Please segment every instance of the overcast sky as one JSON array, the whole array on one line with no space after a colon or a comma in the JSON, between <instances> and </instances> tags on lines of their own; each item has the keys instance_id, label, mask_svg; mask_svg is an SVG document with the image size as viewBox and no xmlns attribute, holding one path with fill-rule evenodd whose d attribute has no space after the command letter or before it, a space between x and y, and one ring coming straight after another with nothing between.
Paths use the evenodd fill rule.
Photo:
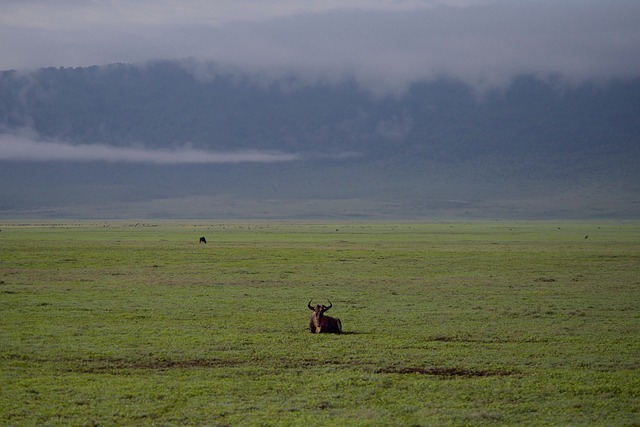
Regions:
<instances>
[{"instance_id":1,"label":"overcast sky","mask_svg":"<svg viewBox=\"0 0 640 427\"><path fill-rule=\"evenodd\" d=\"M189 59L195 73L206 78L206 61L215 61L216 65L249 72L260 78L296 77L298 81L331 82L353 77L364 88L379 94L401 94L412 82L446 76L463 80L481 91L508 83L515 74L533 73L539 76L558 75L570 83L593 79L640 77L640 0L198 0L0 0L0 70L101 65L118 62L139 63L156 59ZM299 160L296 156L280 153L243 152L239 153L211 153L185 148L173 151L107 147L88 140L88 145L75 145L60 141L42 141L36 134L0 134L0 160L27 160L122 161L164 163L274 162Z\"/></svg>"},{"instance_id":2,"label":"overcast sky","mask_svg":"<svg viewBox=\"0 0 640 427\"><path fill-rule=\"evenodd\" d=\"M411 82L445 75L452 76L481 87L504 83L514 74L535 73L539 75L560 74L570 81L580 81L589 78L627 77L640 75L640 0L223 0L1 0L0 5L0 69L25 69L46 66L83 66L122 62L139 62L155 59L193 58L212 61L275 77L286 74L313 80L334 80L349 76L371 89L384 92L402 90Z\"/></svg>"}]
</instances>

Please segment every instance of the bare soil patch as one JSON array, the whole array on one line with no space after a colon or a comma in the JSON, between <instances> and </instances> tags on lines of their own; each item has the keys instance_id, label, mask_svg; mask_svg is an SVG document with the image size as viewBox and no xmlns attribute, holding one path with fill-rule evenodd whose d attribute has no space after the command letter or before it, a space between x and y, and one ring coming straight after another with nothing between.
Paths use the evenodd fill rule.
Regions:
<instances>
[{"instance_id":1,"label":"bare soil patch","mask_svg":"<svg viewBox=\"0 0 640 427\"><path fill-rule=\"evenodd\" d=\"M427 375L441 377L465 377L469 378L476 377L503 376L509 376L514 374L514 372L503 370L482 370L454 367L431 367L427 368L415 367L392 367L390 368L384 368L379 370L378 373L401 374L412 374Z\"/></svg>"}]
</instances>

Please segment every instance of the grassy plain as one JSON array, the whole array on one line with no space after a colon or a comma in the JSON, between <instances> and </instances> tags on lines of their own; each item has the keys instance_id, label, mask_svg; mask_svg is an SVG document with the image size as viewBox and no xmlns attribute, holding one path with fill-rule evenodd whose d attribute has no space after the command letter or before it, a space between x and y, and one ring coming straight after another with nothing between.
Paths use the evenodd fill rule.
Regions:
<instances>
[{"instance_id":1,"label":"grassy plain","mask_svg":"<svg viewBox=\"0 0 640 427\"><path fill-rule=\"evenodd\" d=\"M63 223L21 224L4 221L0 227L0 425L486 425L640 425L640 224L636 223L388 223L153 223ZM332 300L334 307L329 314L342 318L344 335L315 335L308 333L308 300ZM197 243L205 235L209 244Z\"/></svg>"}]
</instances>

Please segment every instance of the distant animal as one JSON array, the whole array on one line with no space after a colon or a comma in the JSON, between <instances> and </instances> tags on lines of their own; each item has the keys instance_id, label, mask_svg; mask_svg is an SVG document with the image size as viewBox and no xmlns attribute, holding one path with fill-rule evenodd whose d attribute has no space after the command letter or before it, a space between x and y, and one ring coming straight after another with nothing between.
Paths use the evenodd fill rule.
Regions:
<instances>
[{"instance_id":1,"label":"distant animal","mask_svg":"<svg viewBox=\"0 0 640 427\"><path fill-rule=\"evenodd\" d=\"M587 235L586 234L584 238L587 239L590 237Z\"/></svg>"},{"instance_id":2,"label":"distant animal","mask_svg":"<svg viewBox=\"0 0 640 427\"><path fill-rule=\"evenodd\" d=\"M324 313L332 307L332 304L329 300L329 306L318 304L312 307L309 300L308 308L313 311L310 318L309 327L311 333L342 333L342 325L340 319L324 315Z\"/></svg>"},{"instance_id":3,"label":"distant animal","mask_svg":"<svg viewBox=\"0 0 640 427\"><path fill-rule=\"evenodd\" d=\"M204 243L206 244L207 242L205 237L200 237L199 242L200 243Z\"/></svg>"}]
</instances>

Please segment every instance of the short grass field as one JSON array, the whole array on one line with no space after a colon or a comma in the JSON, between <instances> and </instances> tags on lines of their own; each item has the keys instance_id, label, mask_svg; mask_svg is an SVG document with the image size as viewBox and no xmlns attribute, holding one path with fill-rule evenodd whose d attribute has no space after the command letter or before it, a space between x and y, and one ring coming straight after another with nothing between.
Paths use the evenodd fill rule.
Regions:
<instances>
[{"instance_id":1,"label":"short grass field","mask_svg":"<svg viewBox=\"0 0 640 427\"><path fill-rule=\"evenodd\" d=\"M581 425L620 426L640 425L640 222L331 223L223 223L219 222L149 223L21 223L5 221L0 226L0 425L177 425L246 426ZM307 302L334 304L329 314L342 319L343 335L309 334ZM197 243L205 235L208 244Z\"/></svg>"}]
</instances>

